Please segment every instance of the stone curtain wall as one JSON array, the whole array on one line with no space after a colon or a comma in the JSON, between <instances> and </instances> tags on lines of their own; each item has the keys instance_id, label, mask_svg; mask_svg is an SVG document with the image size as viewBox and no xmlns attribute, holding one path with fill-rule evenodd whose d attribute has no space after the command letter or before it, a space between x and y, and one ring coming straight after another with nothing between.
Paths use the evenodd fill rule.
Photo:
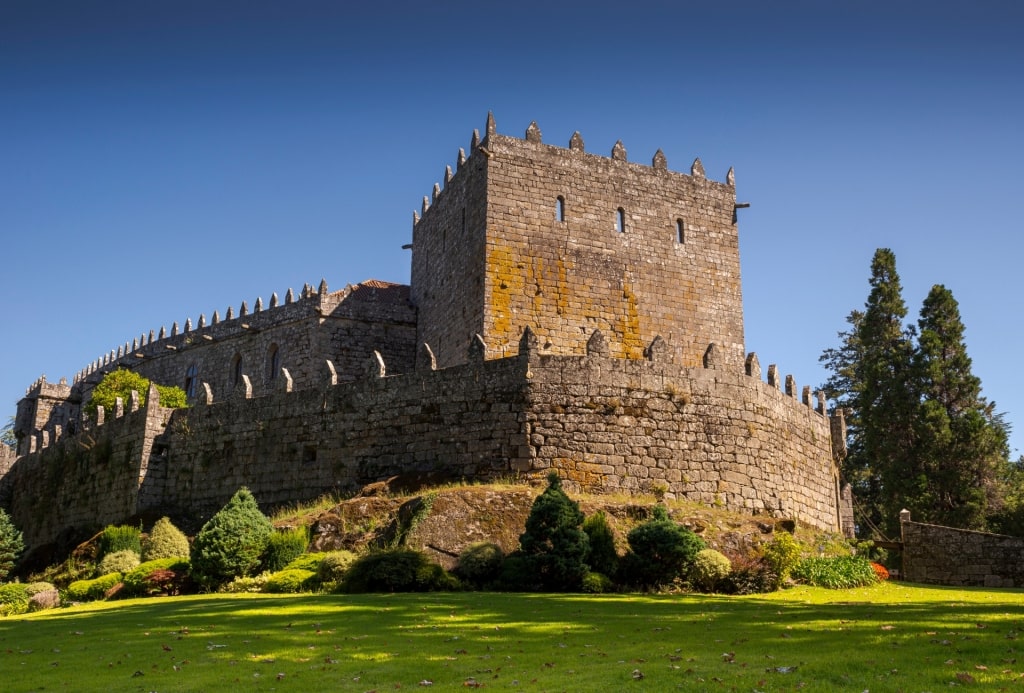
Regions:
<instances>
[{"instance_id":1,"label":"stone curtain wall","mask_svg":"<svg viewBox=\"0 0 1024 693\"><path fill-rule=\"evenodd\" d=\"M901 522L903 548L902 561L902 578L910 582L958 586L1010 587L1024 587L1024 538L1014 537L913 522L908 511L902 511Z\"/></svg>"},{"instance_id":2,"label":"stone curtain wall","mask_svg":"<svg viewBox=\"0 0 1024 693\"><path fill-rule=\"evenodd\" d=\"M73 386L37 381L19 403L15 431L23 437L18 453L25 454L40 447L40 433L46 431L49 442L80 425L80 405L88 400L94 387L107 373L122 367L136 372L156 383L185 388L190 368L194 368L194 382L208 382L217 399L226 399L242 383L234 381L236 357L256 396L283 388L280 371L272 369L275 348L278 367L287 369L294 390L314 387L325 359L333 362L340 381L354 380L363 374L366 360L376 350L383 354L393 373L412 371L415 353L416 314L408 299L408 286L372 281L329 293L325 282L316 293L308 286L297 300L289 294L281 305L275 295L266 309L258 298L251 309L243 302L236 315L230 308L225 319L200 317L194 327L189 319L181 330L175 322L169 334L165 331L136 339L101 358L79 373Z\"/></svg>"},{"instance_id":3,"label":"stone curtain wall","mask_svg":"<svg viewBox=\"0 0 1024 693\"><path fill-rule=\"evenodd\" d=\"M838 471L832 459L829 423L824 415L755 376L733 368L692 368L590 355L585 357L541 357L531 367L528 420L534 470L555 467L567 481L567 487L592 492L649 492L660 489L675 497L745 512L768 512L826 530L839 530Z\"/></svg>"},{"instance_id":4,"label":"stone curtain wall","mask_svg":"<svg viewBox=\"0 0 1024 693\"><path fill-rule=\"evenodd\" d=\"M145 474L153 440L162 434L173 410L153 405L132 411L130 402L119 417L117 411L106 414L106 422L46 447L39 452L19 458L0 480L0 501L9 511L17 527L23 532L27 546L34 547L53 542L63 535L74 538L76 531L97 529L108 523L119 522L136 513L139 484Z\"/></svg>"},{"instance_id":5,"label":"stone curtain wall","mask_svg":"<svg viewBox=\"0 0 1024 693\"><path fill-rule=\"evenodd\" d=\"M619 142L608 157L585 153L582 137L574 135L567 148L542 144L540 129L531 124L524 139L499 135L490 116L483 141L473 138L468 160L460 151L458 170L424 202L422 219L414 223L412 294L420 313L419 340L436 348L442 366L459 363L473 333L482 334L491 359L514 354L521 329L530 324L550 353L572 355L595 328L608 335L615 356L638 359L652 339L660 334L680 365L697 366L708 343L718 342L726 360L741 365L744 351L738 236L734 222L735 190L730 173L727 184L707 180L699 160L692 165L691 176L669 171L664 156L658 151L650 166L627 162L625 148ZM625 229L615 230L619 208L625 216ZM564 221L555 217L559 198L563 201ZM684 224L681 243L677 223Z\"/></svg>"},{"instance_id":6,"label":"stone curtain wall","mask_svg":"<svg viewBox=\"0 0 1024 693\"><path fill-rule=\"evenodd\" d=\"M436 472L454 479L483 480L517 475L540 482L551 468L557 469L571 488L589 491L656 491L659 484L672 495L743 511L765 510L827 530L838 529L838 506L827 419L805 403L760 380L755 358L749 374L716 364L710 350L707 368L687 368L659 360L665 347L654 344L648 350L656 360L632 361L609 357L607 344L592 336L589 357L541 355L531 332L522 356L483 361L485 345L479 344L468 364L443 370L422 370L392 377L379 377L379 361L370 362L362 380L332 385L326 367L317 388L246 398L244 388L227 398L172 412L155 407L124 415L18 461L2 482L15 519L33 545L54 541L65 527L83 533L140 513L163 514L194 523L208 518L243 484L250 488L264 507L313 498L328 491L349 490L406 471Z\"/></svg>"},{"instance_id":7,"label":"stone curtain wall","mask_svg":"<svg viewBox=\"0 0 1024 693\"><path fill-rule=\"evenodd\" d=\"M280 393L257 399L237 399L177 412L161 442L169 450L158 465L151 465L142 494L148 505L209 517L242 485L248 486L264 507L316 497L328 491L353 491L366 484L406 472L435 472L454 479L479 480L511 475L525 443L522 421L524 370L517 358L502 361L480 362L442 371L426 371L386 378L367 377L363 380L294 393Z\"/></svg>"}]
</instances>

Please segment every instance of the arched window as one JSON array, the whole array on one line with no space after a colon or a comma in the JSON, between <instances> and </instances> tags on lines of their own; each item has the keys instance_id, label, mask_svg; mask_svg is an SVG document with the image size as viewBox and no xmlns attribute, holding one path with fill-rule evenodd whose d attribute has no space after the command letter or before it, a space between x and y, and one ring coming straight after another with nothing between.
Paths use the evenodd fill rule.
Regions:
<instances>
[{"instance_id":1,"label":"arched window","mask_svg":"<svg viewBox=\"0 0 1024 693\"><path fill-rule=\"evenodd\" d=\"M683 219L677 219L676 224L676 239L677 243L681 244L685 243L685 225Z\"/></svg>"},{"instance_id":2,"label":"arched window","mask_svg":"<svg viewBox=\"0 0 1024 693\"><path fill-rule=\"evenodd\" d=\"M555 211L556 221L561 222L565 222L565 198L562 196L558 196L556 202Z\"/></svg>"},{"instance_id":3,"label":"arched window","mask_svg":"<svg viewBox=\"0 0 1024 693\"><path fill-rule=\"evenodd\" d=\"M229 386L233 388L241 382L242 378L242 358L240 354L236 353L233 357L231 363L231 368L229 376Z\"/></svg>"},{"instance_id":4,"label":"arched window","mask_svg":"<svg viewBox=\"0 0 1024 693\"><path fill-rule=\"evenodd\" d=\"M187 398L193 399L195 396L198 384L198 370L196 364L192 363L186 370L184 382L184 388Z\"/></svg>"},{"instance_id":5,"label":"arched window","mask_svg":"<svg viewBox=\"0 0 1024 693\"><path fill-rule=\"evenodd\" d=\"M280 350L277 344L275 343L269 347L267 358L267 381L274 381L279 375L281 367L281 361Z\"/></svg>"},{"instance_id":6,"label":"arched window","mask_svg":"<svg viewBox=\"0 0 1024 693\"><path fill-rule=\"evenodd\" d=\"M615 223L615 230L621 233L625 232L626 228L625 209L620 207L616 212Z\"/></svg>"}]
</instances>

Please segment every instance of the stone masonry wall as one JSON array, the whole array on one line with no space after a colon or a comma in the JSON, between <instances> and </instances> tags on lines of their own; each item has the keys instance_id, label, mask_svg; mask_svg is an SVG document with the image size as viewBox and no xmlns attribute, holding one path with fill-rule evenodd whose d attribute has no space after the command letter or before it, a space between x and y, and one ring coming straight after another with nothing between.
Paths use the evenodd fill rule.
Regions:
<instances>
[{"instance_id":1,"label":"stone masonry wall","mask_svg":"<svg viewBox=\"0 0 1024 693\"><path fill-rule=\"evenodd\" d=\"M533 469L557 468L569 488L593 492L662 490L675 497L745 512L767 512L828 530L839 530L838 470L832 459L829 420L819 411L759 379L756 364L749 375L740 367L687 368L667 363L626 360L593 354L582 357L539 356L538 364L531 363L528 418Z\"/></svg>"},{"instance_id":2,"label":"stone masonry wall","mask_svg":"<svg viewBox=\"0 0 1024 693\"><path fill-rule=\"evenodd\" d=\"M904 511L901 516L903 550L902 561L902 578L911 582L957 586L1024 587L1024 538L1014 537L913 522L908 511Z\"/></svg>"},{"instance_id":3,"label":"stone masonry wall","mask_svg":"<svg viewBox=\"0 0 1024 693\"><path fill-rule=\"evenodd\" d=\"M468 364L441 370L422 369L394 377L378 377L379 369L357 381L331 385L325 368L318 387L249 398L239 389L228 398L173 411L148 407L63 439L40 453L20 458L1 482L15 519L32 545L54 541L63 530L84 532L139 514L164 514L194 523L209 517L242 485L248 486L265 508L315 497L329 491L351 490L380 479L409 471L438 472L452 478L478 480L515 476L540 482L552 467L560 472L570 489L593 491L648 491L661 484L667 493L741 511L765 510L829 530L839 527L835 472L829 456L828 421L808 405L760 380L755 358L751 360L751 375L721 366L710 349L707 368L686 368L665 361L663 345L647 348L654 360L632 361L610 357L600 339L590 338L588 357L541 355L534 334L526 333L522 356L484 361L485 345L478 343Z\"/></svg>"},{"instance_id":4,"label":"stone masonry wall","mask_svg":"<svg viewBox=\"0 0 1024 693\"><path fill-rule=\"evenodd\" d=\"M200 382L208 383L218 399L227 398L240 383L235 374L247 375L254 394L261 395L281 388L281 368L287 369L294 389L312 388L325 360L331 360L341 381L353 380L363 375L366 361L375 350L382 353L393 373L412 371L415 353L415 312L408 300L408 287L371 280L330 294L324 282L318 293L307 288L299 299L277 304L276 295L266 310L258 300L251 310L244 303L236 315L207 323L202 315L194 327L189 320L180 331L176 323L169 334L141 336L84 369L71 386L37 382L19 405L16 431L26 437L19 451L25 453L40 446L39 437L46 430L49 439L80 426L79 408L105 374L123 366L157 383L184 387L195 400Z\"/></svg>"},{"instance_id":5,"label":"stone masonry wall","mask_svg":"<svg viewBox=\"0 0 1024 693\"><path fill-rule=\"evenodd\" d=\"M423 218L414 224L412 296L420 312L419 340L445 356L440 365L456 363L475 333L485 338L488 359L514 354L519 334L526 325L534 328L549 353L571 355L595 328L608 335L615 356L642 359L644 345L661 335L674 361L687 366L699 366L706 344L717 342L729 363L742 364L744 350L738 236L734 220L735 194L731 171L726 184L707 180L699 160L694 162L690 176L670 171L660 151L649 166L627 162L625 148L617 143L610 158L586 153L578 132L567 149L543 144L539 129L532 123L523 139L498 134L490 117L483 142L472 141L470 155L442 187L436 186L432 202L424 201ZM616 230L619 209L624 217L625 229Z\"/></svg>"},{"instance_id":6,"label":"stone masonry wall","mask_svg":"<svg viewBox=\"0 0 1024 693\"><path fill-rule=\"evenodd\" d=\"M140 408L132 412L130 402L123 413L110 412L105 423L70 436L33 454L19 457L0 481L0 500L9 511L16 525L23 532L27 546L34 547L56 541L62 535L84 529L90 530L131 517L136 511L139 485L145 474L153 440L162 434L173 410L157 406Z\"/></svg>"}]
</instances>

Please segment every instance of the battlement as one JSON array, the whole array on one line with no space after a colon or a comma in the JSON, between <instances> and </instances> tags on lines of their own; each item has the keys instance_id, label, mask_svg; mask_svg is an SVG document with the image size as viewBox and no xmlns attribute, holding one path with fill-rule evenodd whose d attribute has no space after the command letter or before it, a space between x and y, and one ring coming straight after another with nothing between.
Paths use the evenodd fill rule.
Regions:
<instances>
[{"instance_id":1,"label":"battlement","mask_svg":"<svg viewBox=\"0 0 1024 693\"><path fill-rule=\"evenodd\" d=\"M214 310L208 324L205 314L200 314L194 327L191 318L186 318L182 327L175 321L169 331L164 325L157 330L151 330L99 357L75 374L73 384L81 383L94 374L101 376L120 367L130 368L140 360L166 350L173 351L190 346L197 339L213 340L252 329L255 321L257 328L271 322L276 322L315 312L323 305L332 301L336 306L342 299L328 293L326 281L322 279L318 290L314 290L309 283L304 285L297 300L291 287L286 291L284 301L280 301L276 292L271 294L268 307L265 311L262 298L256 297L251 313L247 301L241 301L236 317L233 306L227 306L223 320L218 310ZM347 287L335 295L346 295ZM297 306L297 310L288 306Z\"/></svg>"},{"instance_id":2,"label":"battlement","mask_svg":"<svg viewBox=\"0 0 1024 693\"><path fill-rule=\"evenodd\" d=\"M489 159L502 151L497 146L516 147L522 142L570 152L597 160L614 161L634 167L639 174L643 175L645 169L675 175L685 175L669 171L666 155L659 148L653 156L650 166L627 162L627 150L620 139L615 142L608 157L585 153L584 140L579 131L574 132L565 148L549 145L542 145L542 133L536 121L532 121L521 138L497 134L494 114L488 113L484 139L482 141L478 130L473 131L469 147L470 157L479 154ZM446 167L440 183L435 182L431 195L423 197L420 212L413 211L413 226L419 223L421 215L425 216L432 205L439 200L456 174L466 165L468 160L464 149L459 148L456 158L456 169L454 174L450 165ZM698 156L691 164L689 178L715 183L707 178L702 162ZM730 166L722 185L735 189L735 170Z\"/></svg>"}]
</instances>

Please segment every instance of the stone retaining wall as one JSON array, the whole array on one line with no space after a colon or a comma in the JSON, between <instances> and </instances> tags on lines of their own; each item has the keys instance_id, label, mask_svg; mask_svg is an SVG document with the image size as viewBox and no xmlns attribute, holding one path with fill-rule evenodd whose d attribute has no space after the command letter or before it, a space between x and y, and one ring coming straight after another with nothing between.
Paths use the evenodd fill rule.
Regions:
<instances>
[{"instance_id":1,"label":"stone retaining wall","mask_svg":"<svg viewBox=\"0 0 1024 693\"><path fill-rule=\"evenodd\" d=\"M909 511L903 511L900 516L903 546L902 578L911 582L957 586L1024 587L1024 538L1014 537L912 522Z\"/></svg>"}]
</instances>

